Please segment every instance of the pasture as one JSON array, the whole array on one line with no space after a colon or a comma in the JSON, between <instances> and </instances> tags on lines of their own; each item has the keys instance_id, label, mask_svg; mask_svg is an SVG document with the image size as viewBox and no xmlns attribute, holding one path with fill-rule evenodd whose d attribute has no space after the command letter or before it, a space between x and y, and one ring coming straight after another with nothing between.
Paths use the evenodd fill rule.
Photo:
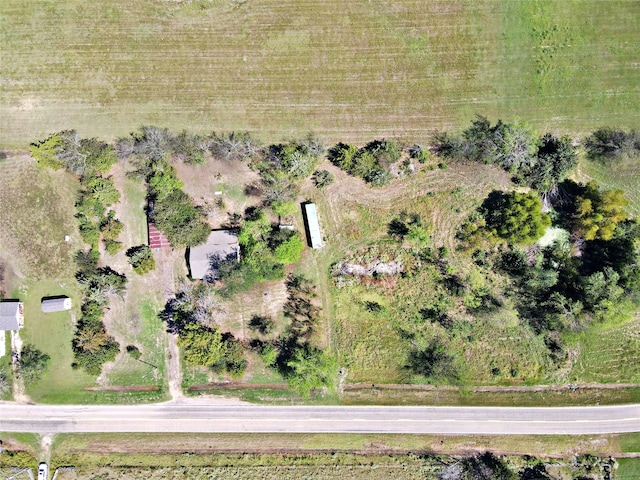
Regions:
<instances>
[{"instance_id":1,"label":"pasture","mask_svg":"<svg viewBox=\"0 0 640 480\"><path fill-rule=\"evenodd\" d=\"M77 128L81 135L110 139L127 134L141 124L162 124L177 130L251 130L269 141L313 131L328 141L344 140L362 143L374 137L395 137L409 141L423 140L434 129L455 129L477 113L508 119L524 118L538 128L582 134L602 125L640 126L640 87L637 58L639 4L628 0L532 1L415 0L358 2L250 0L183 0L167 2L136 0L26 2L18 0L0 2L0 42L3 46L0 92L0 144L5 148L24 148L29 142L64 128Z\"/></svg>"}]
</instances>

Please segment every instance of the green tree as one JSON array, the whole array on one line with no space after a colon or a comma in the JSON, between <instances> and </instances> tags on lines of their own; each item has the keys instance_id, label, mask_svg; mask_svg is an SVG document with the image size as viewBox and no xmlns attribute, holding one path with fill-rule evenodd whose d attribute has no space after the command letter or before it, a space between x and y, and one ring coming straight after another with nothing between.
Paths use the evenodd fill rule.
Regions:
<instances>
[{"instance_id":1,"label":"green tree","mask_svg":"<svg viewBox=\"0 0 640 480\"><path fill-rule=\"evenodd\" d=\"M120 192L116 189L112 178L108 177L91 177L83 181L83 182L89 195L102 205L107 206L120 202Z\"/></svg>"},{"instance_id":2,"label":"green tree","mask_svg":"<svg viewBox=\"0 0 640 480\"><path fill-rule=\"evenodd\" d=\"M150 247L146 245L140 245L129 248L126 253L130 263L137 274L143 275L155 269L155 261Z\"/></svg>"},{"instance_id":3,"label":"green tree","mask_svg":"<svg viewBox=\"0 0 640 480\"><path fill-rule=\"evenodd\" d=\"M199 366L216 367L223 361L225 353L225 349L219 327L210 328L198 323L189 323L181 329L178 339L178 346L183 349L184 358L186 363Z\"/></svg>"},{"instance_id":4,"label":"green tree","mask_svg":"<svg viewBox=\"0 0 640 480\"><path fill-rule=\"evenodd\" d=\"M299 262L305 245L299 235L294 233L285 241L276 247L274 253L275 259L285 265Z\"/></svg>"},{"instance_id":5,"label":"green tree","mask_svg":"<svg viewBox=\"0 0 640 480\"><path fill-rule=\"evenodd\" d=\"M125 225L119 220L112 216L109 216L103 220L100 226L100 230L104 239L109 240L115 241L121 233Z\"/></svg>"},{"instance_id":6,"label":"green tree","mask_svg":"<svg viewBox=\"0 0 640 480\"><path fill-rule=\"evenodd\" d=\"M624 208L629 204L625 196L624 191L619 189L600 191L596 182L589 182L588 184L579 187L579 193L575 200L574 226L578 233L586 240L592 240L596 239L609 240L613 238L617 225L627 218Z\"/></svg>"},{"instance_id":7,"label":"green tree","mask_svg":"<svg viewBox=\"0 0 640 480\"><path fill-rule=\"evenodd\" d=\"M165 233L173 247L177 247L194 246L205 242L211 230L205 220L201 209L195 206L191 198L181 190L175 190L163 199L158 199L154 204L153 210L151 215L156 226L160 230Z\"/></svg>"},{"instance_id":8,"label":"green tree","mask_svg":"<svg viewBox=\"0 0 640 480\"><path fill-rule=\"evenodd\" d=\"M522 244L532 243L540 238L551 223L550 217L542 211L542 205L538 196L532 193L507 192L493 191L483 203L480 210L486 222L486 230L511 243Z\"/></svg>"},{"instance_id":9,"label":"green tree","mask_svg":"<svg viewBox=\"0 0 640 480\"><path fill-rule=\"evenodd\" d=\"M174 167L164 162L160 162L160 164L156 164L155 170L150 177L148 181L152 198L162 201L177 190L181 190L184 186L184 183L178 178Z\"/></svg>"},{"instance_id":10,"label":"green tree","mask_svg":"<svg viewBox=\"0 0 640 480\"><path fill-rule=\"evenodd\" d=\"M18 367L18 374L28 383L39 380L48 366L51 358L46 354L39 350L34 346L30 344L27 344L22 347Z\"/></svg>"},{"instance_id":11,"label":"green tree","mask_svg":"<svg viewBox=\"0 0 640 480\"><path fill-rule=\"evenodd\" d=\"M324 388L334 389L337 376L337 362L335 357L323 351L305 344L296 349L292 357L288 360L287 365L289 371L287 378L290 388L305 398L309 397L312 391Z\"/></svg>"},{"instance_id":12,"label":"green tree","mask_svg":"<svg viewBox=\"0 0 640 480\"><path fill-rule=\"evenodd\" d=\"M37 162L41 166L57 170L64 166L63 162L59 159L57 155L63 144L61 137L57 134L52 134L46 139L40 142L31 144L30 149L30 154Z\"/></svg>"},{"instance_id":13,"label":"green tree","mask_svg":"<svg viewBox=\"0 0 640 480\"><path fill-rule=\"evenodd\" d=\"M604 127L593 132L585 141L585 146L589 157L595 160L616 160L621 159L634 158L640 155L640 132L634 130L626 131L616 128Z\"/></svg>"}]
</instances>

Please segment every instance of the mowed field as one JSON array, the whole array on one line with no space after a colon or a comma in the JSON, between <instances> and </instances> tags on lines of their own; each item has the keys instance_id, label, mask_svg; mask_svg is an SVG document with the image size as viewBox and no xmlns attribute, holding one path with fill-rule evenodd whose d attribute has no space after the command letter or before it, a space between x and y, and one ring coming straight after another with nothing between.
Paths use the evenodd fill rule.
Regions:
<instances>
[{"instance_id":1,"label":"mowed field","mask_svg":"<svg viewBox=\"0 0 640 480\"><path fill-rule=\"evenodd\" d=\"M174 1L136 0L26 2L22 0L0 1L0 36L2 71L0 78L0 146L16 149L61 128L77 128L82 135L112 139L146 123L200 131L241 129L257 132L266 142L312 130L327 140L365 141L382 136L418 141L437 128L458 128L476 113L508 119L519 117L542 129L583 133L601 125L640 126L640 76L638 58L640 3L629 0L540 1L410 0L333 1L329 0L178 0Z\"/></svg>"}]
</instances>

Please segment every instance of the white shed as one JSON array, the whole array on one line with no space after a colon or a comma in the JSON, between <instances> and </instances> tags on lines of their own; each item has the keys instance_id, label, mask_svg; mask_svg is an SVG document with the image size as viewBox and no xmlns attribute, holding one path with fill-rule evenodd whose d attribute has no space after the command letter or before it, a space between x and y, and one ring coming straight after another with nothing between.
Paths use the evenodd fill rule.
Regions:
<instances>
[{"instance_id":1,"label":"white shed","mask_svg":"<svg viewBox=\"0 0 640 480\"><path fill-rule=\"evenodd\" d=\"M71 309L72 305L71 299L68 297L50 297L48 298L43 298L41 301L41 308L44 313L48 313L64 311Z\"/></svg>"},{"instance_id":2,"label":"white shed","mask_svg":"<svg viewBox=\"0 0 640 480\"><path fill-rule=\"evenodd\" d=\"M310 246L315 249L319 249L323 246L316 206L314 203L304 203L303 208L304 216L307 233Z\"/></svg>"}]
</instances>

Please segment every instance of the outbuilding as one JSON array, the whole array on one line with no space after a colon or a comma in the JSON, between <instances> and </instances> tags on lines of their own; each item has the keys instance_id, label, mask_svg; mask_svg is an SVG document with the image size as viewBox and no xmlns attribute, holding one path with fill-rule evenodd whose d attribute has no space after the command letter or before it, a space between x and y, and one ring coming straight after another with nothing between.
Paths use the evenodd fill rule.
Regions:
<instances>
[{"instance_id":1,"label":"outbuilding","mask_svg":"<svg viewBox=\"0 0 640 480\"><path fill-rule=\"evenodd\" d=\"M42 298L41 303L41 308L44 313L50 313L63 311L70 310L72 306L71 298L64 296L59 297L48 297Z\"/></svg>"},{"instance_id":2,"label":"outbuilding","mask_svg":"<svg viewBox=\"0 0 640 480\"><path fill-rule=\"evenodd\" d=\"M323 245L322 239L316 207L315 203L306 203L302 204L306 230L308 239L308 243L312 248L317 249L321 248Z\"/></svg>"},{"instance_id":3,"label":"outbuilding","mask_svg":"<svg viewBox=\"0 0 640 480\"><path fill-rule=\"evenodd\" d=\"M24 321L24 308L23 303L17 300L0 301L0 331L16 331L23 327Z\"/></svg>"}]
</instances>

